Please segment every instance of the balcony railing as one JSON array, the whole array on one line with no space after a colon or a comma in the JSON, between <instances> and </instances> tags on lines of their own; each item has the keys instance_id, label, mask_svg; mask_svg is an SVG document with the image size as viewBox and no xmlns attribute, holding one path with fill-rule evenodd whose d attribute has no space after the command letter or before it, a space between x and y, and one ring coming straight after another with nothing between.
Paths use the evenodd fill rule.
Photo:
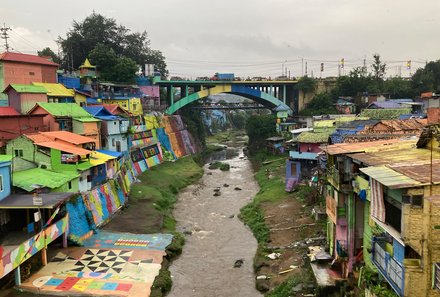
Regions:
<instances>
[{"instance_id":1,"label":"balcony railing","mask_svg":"<svg viewBox=\"0 0 440 297\"><path fill-rule=\"evenodd\" d=\"M345 173L338 170L335 166L332 166L327 169L327 178L328 182L332 184L335 188L341 191L350 191L352 187L351 182L351 180L353 176L351 173Z\"/></svg>"},{"instance_id":2,"label":"balcony railing","mask_svg":"<svg viewBox=\"0 0 440 297\"><path fill-rule=\"evenodd\" d=\"M403 265L398 262L387 252L383 246L383 243L376 241L373 246L373 250L372 257L373 262L377 267L380 272L391 286L396 292L399 296L403 296L404 288L404 269Z\"/></svg>"}]
</instances>

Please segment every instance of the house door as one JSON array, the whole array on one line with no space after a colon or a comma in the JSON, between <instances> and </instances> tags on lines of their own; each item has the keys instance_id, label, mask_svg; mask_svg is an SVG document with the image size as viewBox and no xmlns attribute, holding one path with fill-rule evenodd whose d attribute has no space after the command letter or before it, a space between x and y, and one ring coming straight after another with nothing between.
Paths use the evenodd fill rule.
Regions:
<instances>
[{"instance_id":1,"label":"house door","mask_svg":"<svg viewBox=\"0 0 440 297\"><path fill-rule=\"evenodd\" d=\"M295 162L293 162L289 165L291 165L291 175L292 177L296 177L298 175L297 172L297 163Z\"/></svg>"},{"instance_id":2,"label":"house door","mask_svg":"<svg viewBox=\"0 0 440 297\"><path fill-rule=\"evenodd\" d=\"M116 141L116 150L117 152L121 152L121 142L120 141Z\"/></svg>"}]
</instances>

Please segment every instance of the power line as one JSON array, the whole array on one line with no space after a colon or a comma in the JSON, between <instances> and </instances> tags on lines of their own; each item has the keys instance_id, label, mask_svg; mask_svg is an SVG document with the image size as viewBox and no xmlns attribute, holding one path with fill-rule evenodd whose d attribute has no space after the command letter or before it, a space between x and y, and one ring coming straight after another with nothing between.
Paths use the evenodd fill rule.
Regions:
<instances>
[{"instance_id":1,"label":"power line","mask_svg":"<svg viewBox=\"0 0 440 297\"><path fill-rule=\"evenodd\" d=\"M10 48L8 42L9 34L8 36L8 31L12 30L11 29L10 27L6 27L5 23L4 23L2 28L0 28L1 33L0 34L0 38L4 39L5 41L5 48L8 53Z\"/></svg>"}]
</instances>

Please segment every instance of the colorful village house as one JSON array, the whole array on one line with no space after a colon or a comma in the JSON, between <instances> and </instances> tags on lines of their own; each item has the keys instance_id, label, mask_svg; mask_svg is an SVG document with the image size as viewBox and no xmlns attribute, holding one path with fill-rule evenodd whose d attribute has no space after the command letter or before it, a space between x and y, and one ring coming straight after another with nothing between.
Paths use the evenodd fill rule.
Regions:
<instances>
[{"instance_id":1,"label":"colorful village house","mask_svg":"<svg viewBox=\"0 0 440 297\"><path fill-rule=\"evenodd\" d=\"M99 94L98 98L102 103L107 104L117 104L132 114L138 116L142 115L143 111L140 97L143 95L139 91L139 87L135 85L128 85L109 83L99 83Z\"/></svg>"},{"instance_id":2,"label":"colorful village house","mask_svg":"<svg viewBox=\"0 0 440 297\"><path fill-rule=\"evenodd\" d=\"M100 181L106 172L99 172L94 173L91 169L93 166L90 161L90 155L92 151L84 148L89 148L93 149L95 142L93 139L65 131L56 131L54 132L43 132L31 134L26 134L8 142L6 149L7 153L13 157L13 172L25 170L37 167L63 173L67 171L80 174L77 186L73 183L67 185L67 191L78 189L81 192L87 191L91 189L93 184L98 183L93 181L96 175ZM77 180L70 180L72 182Z\"/></svg>"},{"instance_id":3,"label":"colorful village house","mask_svg":"<svg viewBox=\"0 0 440 297\"><path fill-rule=\"evenodd\" d=\"M0 127L3 127L0 130L0 150L4 150L3 149L8 141L17 137L23 134L30 133L34 133L40 131L47 131L46 127L43 121L44 115L23 115L19 114L16 110L11 107L0 107Z\"/></svg>"},{"instance_id":4,"label":"colorful village house","mask_svg":"<svg viewBox=\"0 0 440 297\"><path fill-rule=\"evenodd\" d=\"M48 102L47 91L43 86L39 86L31 84L9 84L3 92L8 95L8 102L9 106L13 108L21 114L26 114L39 102Z\"/></svg>"},{"instance_id":5,"label":"colorful village house","mask_svg":"<svg viewBox=\"0 0 440 297\"><path fill-rule=\"evenodd\" d=\"M36 86L44 87L47 91L47 101L45 102L54 103L74 103L75 101L75 92L72 90L67 88L63 85L58 83L47 83L33 82L32 84Z\"/></svg>"},{"instance_id":6,"label":"colorful village house","mask_svg":"<svg viewBox=\"0 0 440 297\"><path fill-rule=\"evenodd\" d=\"M66 131L92 138L94 139L96 144L95 149L101 149L100 132L100 120L93 117L81 107L74 103L38 103L28 114L41 114L45 115L44 120L45 125L47 126L49 131Z\"/></svg>"},{"instance_id":7,"label":"colorful village house","mask_svg":"<svg viewBox=\"0 0 440 297\"><path fill-rule=\"evenodd\" d=\"M371 258L373 264L399 296L440 296L440 241L440 204L440 174L439 170L440 158L439 142L440 138L440 126L431 126L423 132L417 143L417 148L394 151L355 154L351 157L361 166L360 170L366 178L370 195L369 212L370 216L368 222L374 229L369 239L371 247Z\"/></svg>"},{"instance_id":8,"label":"colorful village house","mask_svg":"<svg viewBox=\"0 0 440 297\"><path fill-rule=\"evenodd\" d=\"M57 69L59 65L45 58L34 55L10 52L6 52L0 55L0 90L4 90L9 84L30 84L33 82L57 83ZM7 95L0 92L0 105L7 106Z\"/></svg>"},{"instance_id":9,"label":"colorful village house","mask_svg":"<svg viewBox=\"0 0 440 297\"><path fill-rule=\"evenodd\" d=\"M337 102L335 103L335 107L340 113L345 114L354 114L356 111L356 105L352 102L351 102L347 100L352 100L352 98L338 98Z\"/></svg>"},{"instance_id":10,"label":"colorful village house","mask_svg":"<svg viewBox=\"0 0 440 297\"><path fill-rule=\"evenodd\" d=\"M68 217L63 208L63 203L73 195L70 193L41 193L33 191L40 186L36 184L32 186L33 194L11 194L11 156L7 155L0 155L0 224L1 228L0 237L0 279L14 271L16 285L20 285L21 281L21 275L20 266L37 253L41 252L42 261L43 265L47 265L47 250L50 246L58 237L63 236L63 247L67 247L67 231Z\"/></svg>"},{"instance_id":11,"label":"colorful village house","mask_svg":"<svg viewBox=\"0 0 440 297\"><path fill-rule=\"evenodd\" d=\"M335 258L335 262L339 264L335 266L342 277L347 278L353 273L354 267L360 263L363 259L362 255L368 259L368 239L371 233L371 229L366 226L364 221L368 218L368 206L366 202L369 198L368 183L364 176L359 170L360 165L352 159L352 154L368 151L391 151L404 148L409 149L415 145L416 140L408 140L392 139L392 140L368 142L334 144L323 148L327 155L327 169L326 173L328 184L325 192L326 200L326 211L328 216L327 235L328 244L330 248L330 254Z\"/></svg>"},{"instance_id":12,"label":"colorful village house","mask_svg":"<svg viewBox=\"0 0 440 297\"><path fill-rule=\"evenodd\" d=\"M102 106L88 106L83 108L92 116L101 120L101 148L105 150L120 152L124 152L128 151L128 132L129 120L125 118L119 116L115 116Z\"/></svg>"}]
</instances>

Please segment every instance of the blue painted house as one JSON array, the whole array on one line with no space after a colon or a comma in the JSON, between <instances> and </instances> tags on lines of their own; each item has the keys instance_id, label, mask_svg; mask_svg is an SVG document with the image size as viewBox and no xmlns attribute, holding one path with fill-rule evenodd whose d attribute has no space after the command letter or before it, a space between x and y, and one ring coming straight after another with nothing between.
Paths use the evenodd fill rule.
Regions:
<instances>
[{"instance_id":1,"label":"blue painted house","mask_svg":"<svg viewBox=\"0 0 440 297\"><path fill-rule=\"evenodd\" d=\"M11 194L11 156L7 155L0 155L0 200L2 200Z\"/></svg>"},{"instance_id":2,"label":"blue painted house","mask_svg":"<svg viewBox=\"0 0 440 297\"><path fill-rule=\"evenodd\" d=\"M114 115L101 105L102 106L91 106L83 107L86 111L94 117L102 120L101 125L101 148L105 150L117 152L123 152L128 151L128 133L129 120L120 116Z\"/></svg>"}]
</instances>

